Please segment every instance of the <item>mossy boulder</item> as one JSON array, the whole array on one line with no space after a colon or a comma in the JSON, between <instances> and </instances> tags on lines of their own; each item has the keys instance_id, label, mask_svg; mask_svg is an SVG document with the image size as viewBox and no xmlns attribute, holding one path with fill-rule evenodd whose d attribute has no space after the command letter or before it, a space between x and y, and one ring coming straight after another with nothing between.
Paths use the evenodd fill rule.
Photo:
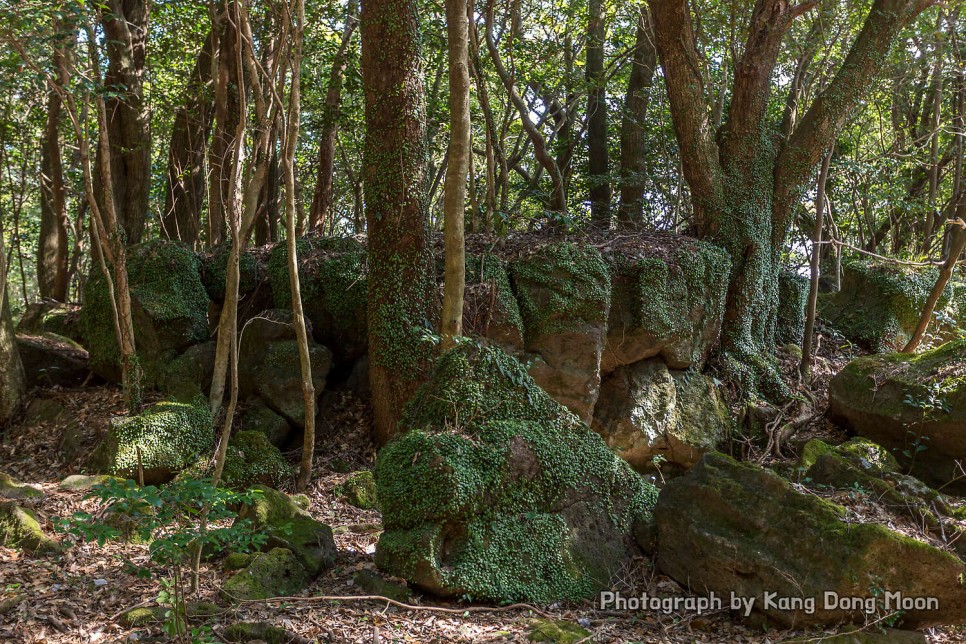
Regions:
<instances>
[{"instance_id":1,"label":"mossy boulder","mask_svg":"<svg viewBox=\"0 0 966 644\"><path fill-rule=\"evenodd\" d=\"M411 590L403 584L387 580L373 570L363 569L353 574L353 582L368 594L386 597L402 603L410 603L413 599Z\"/></svg>"},{"instance_id":2,"label":"mossy boulder","mask_svg":"<svg viewBox=\"0 0 966 644\"><path fill-rule=\"evenodd\" d=\"M406 431L378 453L375 475L384 528L376 550L377 567L421 589L444 597L468 597L478 601L544 601L588 598L609 582L612 575L641 551L634 534L647 534L656 490L607 449L602 439L534 383L521 364L498 348L466 343L444 354L435 373L407 406L400 425Z\"/></svg>"},{"instance_id":3,"label":"mossy boulder","mask_svg":"<svg viewBox=\"0 0 966 644\"><path fill-rule=\"evenodd\" d=\"M555 399L588 423L599 391L601 355L606 341L607 320L611 304L610 272L599 251L593 248L569 242L553 242L511 264L512 278L523 322L528 369L535 382Z\"/></svg>"},{"instance_id":4,"label":"mossy boulder","mask_svg":"<svg viewBox=\"0 0 966 644\"><path fill-rule=\"evenodd\" d=\"M67 338L74 342L82 342L82 334L80 326L80 315L81 307L48 300L43 300L28 305L16 327L16 333L35 336L50 333Z\"/></svg>"},{"instance_id":5,"label":"mossy boulder","mask_svg":"<svg viewBox=\"0 0 966 644\"><path fill-rule=\"evenodd\" d=\"M375 508L376 504L376 485L372 471L359 471L351 474L346 481L339 485L335 489L336 494L344 498L346 502L360 509L367 510Z\"/></svg>"},{"instance_id":6,"label":"mossy boulder","mask_svg":"<svg viewBox=\"0 0 966 644\"><path fill-rule=\"evenodd\" d=\"M0 472L0 499L16 500L37 499L43 498L44 494L41 490L33 486L21 483L15 480L9 475L4 472Z\"/></svg>"},{"instance_id":7,"label":"mossy boulder","mask_svg":"<svg viewBox=\"0 0 966 644\"><path fill-rule=\"evenodd\" d=\"M301 383L301 369L298 345L290 311L280 310L270 310L253 319L245 325L239 349L239 382L242 396L260 398L267 406L296 427L305 427L305 411ZM332 353L325 347L309 339L309 349L313 383L317 397L322 394L332 362Z\"/></svg>"},{"instance_id":8,"label":"mossy boulder","mask_svg":"<svg viewBox=\"0 0 966 644\"><path fill-rule=\"evenodd\" d=\"M294 553L286 548L276 547L267 552L256 555L250 564L228 579L222 586L221 595L226 601L233 602L266 599L274 597L295 595L303 589L311 578Z\"/></svg>"},{"instance_id":9,"label":"mossy boulder","mask_svg":"<svg viewBox=\"0 0 966 644\"><path fill-rule=\"evenodd\" d=\"M179 243L155 240L128 248L128 271L136 345L145 385L153 387L158 385L171 360L190 346L208 339L208 297L200 278L200 261L189 248ZM94 267L85 284L81 323L85 345L90 353L91 369L106 379L116 382L120 380L119 350L116 338L108 286L100 269Z\"/></svg>"},{"instance_id":10,"label":"mossy boulder","mask_svg":"<svg viewBox=\"0 0 966 644\"><path fill-rule=\"evenodd\" d=\"M137 415L112 419L110 429L91 456L89 465L93 471L136 480L139 475L139 464L143 467L144 483L149 484L161 484L169 481L179 472L195 464L201 456L211 452L213 439L212 421L207 407L201 400L194 404L163 402L153 405Z\"/></svg>"},{"instance_id":11,"label":"mossy boulder","mask_svg":"<svg viewBox=\"0 0 966 644\"><path fill-rule=\"evenodd\" d=\"M225 301L228 263L231 250L231 243L227 242L218 246L209 254L202 257L200 274L203 285L208 296L212 301L220 303ZM239 297L242 298L254 291L265 278L265 269L251 252L243 251L239 257Z\"/></svg>"},{"instance_id":12,"label":"mossy boulder","mask_svg":"<svg viewBox=\"0 0 966 644\"><path fill-rule=\"evenodd\" d=\"M264 434L270 443L280 448L286 445L292 432L292 428L288 421L268 407L262 400L256 399L241 413L241 425L244 430L258 432Z\"/></svg>"},{"instance_id":13,"label":"mossy boulder","mask_svg":"<svg viewBox=\"0 0 966 644\"><path fill-rule=\"evenodd\" d=\"M267 533L268 539L265 548L285 548L293 553L309 575L313 577L334 565L336 556L336 549L331 528L315 519L293 499L284 493L263 485L254 486L259 493L251 504L244 506L239 513L239 520L250 519L256 529Z\"/></svg>"},{"instance_id":14,"label":"mossy boulder","mask_svg":"<svg viewBox=\"0 0 966 644\"><path fill-rule=\"evenodd\" d=\"M56 541L46 535L41 527L39 517L33 510L23 507L12 501L2 501L0 505L0 546L15 548L34 553L41 554L58 552L60 548Z\"/></svg>"},{"instance_id":15,"label":"mossy boulder","mask_svg":"<svg viewBox=\"0 0 966 644\"><path fill-rule=\"evenodd\" d=\"M518 354L524 350L524 328L519 306L511 286L509 274L506 264L499 256L491 253L468 254L466 258L466 288L464 297L463 326L464 335L487 339L512 355ZM443 277L441 272L438 281L442 289Z\"/></svg>"},{"instance_id":16,"label":"mossy boulder","mask_svg":"<svg viewBox=\"0 0 966 644\"><path fill-rule=\"evenodd\" d=\"M939 600L938 610L909 610L901 614L902 623L917 628L942 623L960 623L966 620L966 587L960 582L966 572L966 565L954 555L879 525L850 521L845 508L798 489L772 471L711 452L687 474L669 482L661 492L655 512L658 531L658 565L661 571L695 592L755 597L755 609L780 625L798 627L854 621L863 622L868 616L859 609L850 610L825 602L825 593L837 593L839 597L874 598L885 592L901 593L904 597L933 597ZM814 611L806 609L805 605L786 607L766 603L765 593L775 593L772 597L814 601Z\"/></svg>"},{"instance_id":17,"label":"mossy boulder","mask_svg":"<svg viewBox=\"0 0 966 644\"><path fill-rule=\"evenodd\" d=\"M966 463L966 341L955 341L919 355L887 354L866 356L855 359L831 380L829 388L829 417L854 433L869 439L889 450L904 468L927 483L957 493L966 492L966 483L958 463Z\"/></svg>"},{"instance_id":18,"label":"mossy boulder","mask_svg":"<svg viewBox=\"0 0 966 644\"><path fill-rule=\"evenodd\" d=\"M216 344L214 340L190 346L186 351L170 362L160 380L159 388L170 399L181 402L190 402L200 397L207 397L210 388L214 370L216 351Z\"/></svg>"},{"instance_id":19,"label":"mossy boulder","mask_svg":"<svg viewBox=\"0 0 966 644\"><path fill-rule=\"evenodd\" d=\"M63 491L89 491L96 485L105 485L113 481L118 481L123 480L118 477L107 475L70 475L60 482L59 489Z\"/></svg>"},{"instance_id":20,"label":"mossy boulder","mask_svg":"<svg viewBox=\"0 0 966 644\"><path fill-rule=\"evenodd\" d=\"M265 434L255 431L240 431L230 436L222 478L223 487L238 490L246 490L259 484L275 487L279 487L293 476L294 470L277 447L269 442ZM193 478L211 477L210 458L204 458L181 475Z\"/></svg>"},{"instance_id":21,"label":"mossy boulder","mask_svg":"<svg viewBox=\"0 0 966 644\"><path fill-rule=\"evenodd\" d=\"M357 359L367 352L367 271L368 261L366 247L354 238L328 238L312 237L298 239L297 246L299 265L300 287L306 316L311 320L316 341L333 349L336 361L342 363ZM291 305L286 244L280 242L272 251L268 264L268 273L276 308L290 309Z\"/></svg>"},{"instance_id":22,"label":"mossy boulder","mask_svg":"<svg viewBox=\"0 0 966 644\"><path fill-rule=\"evenodd\" d=\"M75 342L65 337L48 332L35 335L17 334L16 340L28 387L40 386L45 387L77 387L84 383L90 374L88 353Z\"/></svg>"},{"instance_id":23,"label":"mossy boulder","mask_svg":"<svg viewBox=\"0 0 966 644\"><path fill-rule=\"evenodd\" d=\"M865 348L878 352L897 351L902 349L914 331L925 303L938 275L936 268L915 268L871 260L850 262L844 267L841 291L821 295L819 303L819 314L847 339ZM936 306L936 311L956 320L966 309L966 288L954 280L947 285ZM938 328L940 335L949 329Z\"/></svg>"},{"instance_id":24,"label":"mossy boulder","mask_svg":"<svg viewBox=\"0 0 966 644\"><path fill-rule=\"evenodd\" d=\"M732 426L729 411L710 377L691 371L670 371L661 358L651 358L629 365L621 366L604 378L594 414L593 429L603 437L608 446L640 472L651 471L664 463L674 469L689 469L708 451L713 450L729 436Z\"/></svg>"},{"instance_id":25,"label":"mossy boulder","mask_svg":"<svg viewBox=\"0 0 966 644\"><path fill-rule=\"evenodd\" d=\"M528 636L529 642L547 642L557 644L574 644L585 641L592 636L591 632L574 623L562 620L540 619L531 620Z\"/></svg>"},{"instance_id":26,"label":"mossy boulder","mask_svg":"<svg viewBox=\"0 0 966 644\"><path fill-rule=\"evenodd\" d=\"M613 275L612 302L607 327L607 340L601 361L601 370L606 374L621 365L635 363L647 358L660 356L671 369L701 368L717 339L722 322L731 263L727 254L716 246L694 240L675 238L674 244L658 244L643 253L632 254L616 251L605 254Z\"/></svg>"},{"instance_id":27,"label":"mossy boulder","mask_svg":"<svg viewBox=\"0 0 966 644\"><path fill-rule=\"evenodd\" d=\"M790 270L780 270L778 283L779 291L776 331L775 339L780 344L802 345L809 289L809 280Z\"/></svg>"}]
</instances>

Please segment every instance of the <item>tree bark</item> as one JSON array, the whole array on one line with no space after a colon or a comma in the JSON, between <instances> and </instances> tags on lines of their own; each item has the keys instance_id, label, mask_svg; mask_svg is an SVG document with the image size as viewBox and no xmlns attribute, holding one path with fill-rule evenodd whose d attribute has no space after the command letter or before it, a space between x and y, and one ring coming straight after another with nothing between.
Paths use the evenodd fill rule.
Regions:
<instances>
[{"instance_id":1,"label":"tree bark","mask_svg":"<svg viewBox=\"0 0 966 644\"><path fill-rule=\"evenodd\" d=\"M640 226L643 222L644 198L645 185L644 180L646 147L645 140L644 121L648 106L650 89L656 65L657 54L655 46L653 28L648 10L643 7L637 29L635 46L621 126L620 147L621 169L621 190L618 223L624 226Z\"/></svg>"},{"instance_id":2,"label":"tree bark","mask_svg":"<svg viewBox=\"0 0 966 644\"><path fill-rule=\"evenodd\" d=\"M951 277L961 255L966 247L966 224L963 219L966 215L966 198L960 197L957 209L958 221L949 223L952 227L949 253L940 270L939 275L928 297L915 330L910 339L903 349L902 353L913 353L918 348L931 320L936 305Z\"/></svg>"},{"instance_id":3,"label":"tree bark","mask_svg":"<svg viewBox=\"0 0 966 644\"><path fill-rule=\"evenodd\" d=\"M169 239L181 241L194 248L199 241L206 184L206 153L214 115L213 97L211 91L212 68L216 45L217 35L213 29L207 37L199 54L185 93L185 104L175 113L169 150L164 208L162 218L162 233Z\"/></svg>"},{"instance_id":4,"label":"tree bark","mask_svg":"<svg viewBox=\"0 0 966 644\"><path fill-rule=\"evenodd\" d=\"M110 147L111 181L118 221L126 236L126 243L135 244L141 241L147 215L151 173L151 145L150 110L143 93L146 51L151 0L107 0L101 11L101 24L105 34L108 65L104 79L105 86L114 88L106 100L108 138ZM99 195L105 194L106 176L98 161L96 171Z\"/></svg>"},{"instance_id":5,"label":"tree bark","mask_svg":"<svg viewBox=\"0 0 966 644\"><path fill-rule=\"evenodd\" d=\"M243 119L240 107L241 97L238 89L243 82L239 77L241 67L237 62L241 55L238 30L227 19L227 14L237 15L237 0L230 0L227 11L219 10L213 17L213 28L218 34L217 56L213 59L214 99L214 128L208 156L209 171L207 245L212 248L224 241L225 226L232 203L231 186L234 180L234 167L233 156L237 147L234 138Z\"/></svg>"},{"instance_id":6,"label":"tree bark","mask_svg":"<svg viewBox=\"0 0 966 644\"><path fill-rule=\"evenodd\" d=\"M586 66L586 78L589 88L587 104L588 181L590 185L589 192L592 222L598 227L607 228L610 223L610 204L612 193L609 177L608 124L606 89L606 76L604 72L604 44L606 37L606 25L603 14L603 0L589 0L588 13Z\"/></svg>"},{"instance_id":7,"label":"tree bark","mask_svg":"<svg viewBox=\"0 0 966 644\"><path fill-rule=\"evenodd\" d=\"M448 148L449 156L444 189L444 227L445 259L441 349L445 351L455 346L456 338L462 335L462 319L465 283L465 243L464 220L466 193L466 183L471 151L471 130L469 100L468 22L466 6L466 0L446 0L445 6L446 10L449 74L450 139Z\"/></svg>"},{"instance_id":8,"label":"tree bark","mask_svg":"<svg viewBox=\"0 0 966 644\"><path fill-rule=\"evenodd\" d=\"M309 217L309 228L313 231L321 231L332 204L334 160L336 151L336 141L340 116L343 80L348 58L348 53L353 33L358 23L358 0L349 0L341 41L331 69L322 119L323 125L320 140L316 185Z\"/></svg>"},{"instance_id":9,"label":"tree bark","mask_svg":"<svg viewBox=\"0 0 966 644\"><path fill-rule=\"evenodd\" d=\"M817 308L820 273L820 261L822 248L822 235L824 227L824 219L826 195L826 187L832 151L830 150L823 159L819 175L815 205L816 211L815 223L813 231L810 264L810 286L808 298L802 348L802 357L799 370L801 375L807 382L810 378L812 361L812 345Z\"/></svg>"},{"instance_id":10,"label":"tree bark","mask_svg":"<svg viewBox=\"0 0 966 644\"><path fill-rule=\"evenodd\" d=\"M428 220L424 189L427 167L424 111L417 9L414 0L365 0L361 12L362 60L366 127L364 177L368 231L369 277L368 311L370 371L376 438L383 445L394 435L402 408L425 378L432 356L422 335L431 306L430 251L428 244Z\"/></svg>"},{"instance_id":11,"label":"tree bark","mask_svg":"<svg viewBox=\"0 0 966 644\"><path fill-rule=\"evenodd\" d=\"M26 383L24 371L18 350L7 294L7 262L3 239L0 234L0 427L5 426L19 409L26 393Z\"/></svg>"}]
</instances>

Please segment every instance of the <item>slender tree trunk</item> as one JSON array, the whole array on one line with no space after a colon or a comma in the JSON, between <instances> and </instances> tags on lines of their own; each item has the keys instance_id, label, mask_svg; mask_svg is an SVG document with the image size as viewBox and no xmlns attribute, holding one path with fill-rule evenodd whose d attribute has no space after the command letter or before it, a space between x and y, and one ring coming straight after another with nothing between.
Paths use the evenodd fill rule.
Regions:
<instances>
[{"instance_id":1,"label":"slender tree trunk","mask_svg":"<svg viewBox=\"0 0 966 644\"><path fill-rule=\"evenodd\" d=\"M182 241L192 247L196 246L199 240L206 185L206 152L214 115L213 97L211 91L212 68L218 33L213 29L207 37L198 57L185 93L185 105L176 109L169 150L164 209L162 219L163 234L169 239Z\"/></svg>"},{"instance_id":2,"label":"slender tree trunk","mask_svg":"<svg viewBox=\"0 0 966 644\"><path fill-rule=\"evenodd\" d=\"M903 349L902 353L913 353L919 346L931 320L936 306L966 246L966 224L964 220L966 216L966 198L960 197L959 204L957 209L958 221L949 223L952 227L949 253L940 270L939 275L928 297L915 330L910 339Z\"/></svg>"},{"instance_id":3,"label":"slender tree trunk","mask_svg":"<svg viewBox=\"0 0 966 644\"><path fill-rule=\"evenodd\" d=\"M826 186L832 151L830 149L823 159L818 179L817 194L815 203L816 213L812 239L812 249L810 261L810 286L807 307L802 349L802 357L799 371L804 380L810 380L812 360L812 346L817 307L820 273L820 260L822 252L822 235L824 228L824 218L826 195Z\"/></svg>"},{"instance_id":4,"label":"slender tree trunk","mask_svg":"<svg viewBox=\"0 0 966 644\"><path fill-rule=\"evenodd\" d=\"M37 274L38 288L41 297L66 303L69 278L68 271L68 235L67 204L61 148L60 126L62 114L62 99L56 89L49 82L47 114L41 153L41 204L40 233L38 243ZM55 67L61 67L65 61L60 60L72 47L55 49L53 53ZM59 25L55 25L55 31L63 31ZM74 37L70 31L70 40Z\"/></svg>"},{"instance_id":5,"label":"slender tree trunk","mask_svg":"<svg viewBox=\"0 0 966 644\"><path fill-rule=\"evenodd\" d=\"M453 347L457 338L462 334L462 319L465 283L465 244L464 221L467 173L469 168L471 151L471 130L469 100L468 37L468 25L466 0L446 0L447 40L448 44L450 128L449 156L444 189L444 228L445 252L444 292L442 310L442 334L441 349L445 351Z\"/></svg>"},{"instance_id":6,"label":"slender tree trunk","mask_svg":"<svg viewBox=\"0 0 966 644\"><path fill-rule=\"evenodd\" d=\"M609 178L608 121L606 91L606 77L604 71L604 45L606 37L606 26L603 13L603 0L589 0L588 13L586 66L586 78L589 88L587 106L588 180L590 184L589 194L591 205L591 218L596 226L605 228L609 226L610 218L611 185Z\"/></svg>"},{"instance_id":7,"label":"slender tree trunk","mask_svg":"<svg viewBox=\"0 0 966 644\"><path fill-rule=\"evenodd\" d=\"M0 234L0 427L5 426L19 409L26 392L26 383L24 371L17 347L7 291L7 264L3 236Z\"/></svg>"},{"instance_id":8,"label":"slender tree trunk","mask_svg":"<svg viewBox=\"0 0 966 644\"><path fill-rule=\"evenodd\" d=\"M105 34L108 66L104 81L105 85L114 89L106 100L107 124L110 153L112 185L118 221L126 236L126 244L136 244L141 240L147 215L151 173L151 147L150 110L143 93L146 52L151 0L107 0L101 11L101 24ZM97 166L98 196L105 193L106 176L99 161Z\"/></svg>"},{"instance_id":9,"label":"slender tree trunk","mask_svg":"<svg viewBox=\"0 0 966 644\"><path fill-rule=\"evenodd\" d=\"M649 11L643 7L637 29L635 48L621 126L620 150L621 158L621 191L618 223L625 226L640 226L643 222L645 184L644 179L646 153L644 123L657 56Z\"/></svg>"},{"instance_id":10,"label":"slender tree trunk","mask_svg":"<svg viewBox=\"0 0 966 644\"><path fill-rule=\"evenodd\" d=\"M343 79L348 59L348 55L352 35L358 23L358 0L349 0L340 44L331 69L322 120L323 128L320 137L317 178L315 190L309 216L309 228L314 231L322 229L333 199L333 171L342 94Z\"/></svg>"},{"instance_id":11,"label":"slender tree trunk","mask_svg":"<svg viewBox=\"0 0 966 644\"><path fill-rule=\"evenodd\" d=\"M365 96L366 132L364 174L368 231L369 275L368 309L370 372L377 443L384 444L393 436L403 407L426 376L432 356L421 334L431 306L430 257L425 187L427 169L424 107L416 3L412 0L366 0L362 6L361 24L362 44L362 71Z\"/></svg>"},{"instance_id":12,"label":"slender tree trunk","mask_svg":"<svg viewBox=\"0 0 966 644\"><path fill-rule=\"evenodd\" d=\"M227 19L228 14L237 15L237 0L229 0L227 12L219 9L213 17L213 30L219 33L217 53L213 60L214 98L214 128L208 157L209 173L209 195L207 243L210 248L224 242L224 231L232 198L230 188L234 180L234 152L238 143L234 139L240 123L244 121L240 106L241 97L238 88L243 81L239 78L240 66L237 61L241 57L238 30Z\"/></svg>"}]
</instances>

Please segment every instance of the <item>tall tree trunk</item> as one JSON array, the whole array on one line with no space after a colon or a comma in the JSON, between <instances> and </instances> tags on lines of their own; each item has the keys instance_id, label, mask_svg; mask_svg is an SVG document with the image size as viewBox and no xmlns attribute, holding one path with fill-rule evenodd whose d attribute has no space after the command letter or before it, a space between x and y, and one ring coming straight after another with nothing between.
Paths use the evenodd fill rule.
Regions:
<instances>
[{"instance_id":1,"label":"tall tree trunk","mask_svg":"<svg viewBox=\"0 0 966 644\"><path fill-rule=\"evenodd\" d=\"M169 150L164 208L162 218L163 234L169 239L182 241L192 247L197 245L201 230L201 217L205 198L206 180L205 158L214 115L213 97L211 91L212 68L217 38L217 33L213 29L207 37L198 57L185 92L185 104L177 109L175 113Z\"/></svg>"},{"instance_id":2,"label":"tall tree trunk","mask_svg":"<svg viewBox=\"0 0 966 644\"><path fill-rule=\"evenodd\" d=\"M239 79L240 66L237 62L241 55L238 31L227 19L227 12L237 16L237 0L230 0L227 11L219 10L213 17L213 30L219 34L218 39L217 55L213 60L214 98L214 128L208 157L209 173L209 197L207 243L210 248L224 241L226 223L232 203L231 187L234 180L234 152L237 146L234 137L245 117L241 114L239 88L243 81Z\"/></svg>"},{"instance_id":3,"label":"tall tree trunk","mask_svg":"<svg viewBox=\"0 0 966 644\"><path fill-rule=\"evenodd\" d=\"M365 0L361 11L362 59L366 128L364 174L368 231L369 275L368 309L370 373L377 443L384 444L393 436L403 407L426 376L432 354L421 336L430 307L430 250L428 246L428 219L424 192L427 166L423 96L417 11L415 0Z\"/></svg>"},{"instance_id":4,"label":"tall tree trunk","mask_svg":"<svg viewBox=\"0 0 966 644\"><path fill-rule=\"evenodd\" d=\"M621 191L618 221L621 225L641 225L643 220L645 182L644 178L646 153L644 123L657 57L650 15L646 8L642 8L637 30L635 46L621 126L620 148L621 162Z\"/></svg>"},{"instance_id":5,"label":"tall tree trunk","mask_svg":"<svg viewBox=\"0 0 966 644\"><path fill-rule=\"evenodd\" d=\"M960 196L957 212L958 217L956 221L949 224L952 228L950 235L949 253L941 268L936 281L928 297L915 330L910 339L903 349L902 353L913 353L919 346L931 320L936 306L966 246L966 223L964 219L966 215L966 198Z\"/></svg>"},{"instance_id":6,"label":"tall tree trunk","mask_svg":"<svg viewBox=\"0 0 966 644\"><path fill-rule=\"evenodd\" d=\"M358 0L349 0L341 41L331 68L322 119L323 125L320 140L316 185L309 217L309 226L312 231L322 230L333 200L333 175L337 133L340 115L343 79L348 59L348 55L352 35L358 23Z\"/></svg>"},{"instance_id":7,"label":"tall tree trunk","mask_svg":"<svg viewBox=\"0 0 966 644\"><path fill-rule=\"evenodd\" d=\"M23 366L18 351L7 291L7 263L3 237L0 235L0 427L5 426L19 409L26 392L26 383Z\"/></svg>"},{"instance_id":8,"label":"tall tree trunk","mask_svg":"<svg viewBox=\"0 0 966 644\"><path fill-rule=\"evenodd\" d=\"M101 11L101 24L105 34L108 65L104 80L105 86L115 88L106 100L108 136L109 140L112 184L118 221L126 236L126 244L137 244L141 239L145 226L150 185L151 152L150 110L143 93L146 51L151 0L108 0ZM99 195L105 194L105 174L102 170L102 164L98 161L96 173Z\"/></svg>"},{"instance_id":9,"label":"tall tree trunk","mask_svg":"<svg viewBox=\"0 0 966 644\"><path fill-rule=\"evenodd\" d=\"M603 14L603 0L589 0L588 13L586 66L586 78L589 88L587 107L588 179L592 221L597 226L607 228L610 222L610 204L612 192L609 177L608 130L608 121L606 91L606 77L604 71L604 46L606 35L606 25Z\"/></svg>"},{"instance_id":10,"label":"tall tree trunk","mask_svg":"<svg viewBox=\"0 0 966 644\"><path fill-rule=\"evenodd\" d=\"M820 274L820 260L822 252L822 235L824 227L824 219L826 196L826 187L832 152L831 149L823 159L819 174L815 206L816 210L815 223L813 231L810 264L810 283L802 348L802 355L799 371L805 382L810 381L812 360L812 350L814 327L816 316Z\"/></svg>"},{"instance_id":11,"label":"tall tree trunk","mask_svg":"<svg viewBox=\"0 0 966 644\"><path fill-rule=\"evenodd\" d=\"M456 338L462 335L462 319L465 283L465 240L464 221L467 173L470 165L471 145L471 132L469 96L468 23L466 0L445 0L448 45L450 129L449 156L444 189L444 228L445 250L444 291L442 310L442 334L441 349L445 351L455 346Z\"/></svg>"},{"instance_id":12,"label":"tall tree trunk","mask_svg":"<svg viewBox=\"0 0 966 644\"><path fill-rule=\"evenodd\" d=\"M60 127L62 112L62 97L49 82L46 122L41 150L41 206L40 231L38 243L37 276L39 296L66 303L69 280L68 263L68 232L67 203L61 147ZM53 63L55 68L59 68L67 62L62 59L73 46L54 48ZM57 32L63 31L62 25L54 25ZM75 36L71 30L68 37L72 42Z\"/></svg>"}]
</instances>

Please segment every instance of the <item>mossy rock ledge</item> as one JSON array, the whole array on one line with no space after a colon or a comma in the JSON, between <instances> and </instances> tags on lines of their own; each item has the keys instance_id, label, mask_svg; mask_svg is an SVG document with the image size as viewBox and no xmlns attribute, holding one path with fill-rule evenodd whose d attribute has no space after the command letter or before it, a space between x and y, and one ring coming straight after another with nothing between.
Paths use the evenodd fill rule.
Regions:
<instances>
[{"instance_id":1,"label":"mossy rock ledge","mask_svg":"<svg viewBox=\"0 0 966 644\"><path fill-rule=\"evenodd\" d=\"M655 512L658 531L658 565L661 571L696 592L728 597L730 593L755 598L755 609L779 625L799 627L846 622L864 623L870 617L860 610L851 610L825 602L825 592L835 592L840 597L871 598L888 591L909 598L938 598L936 610L906 610L899 616L904 625L914 628L966 622L966 588L961 581L966 570L963 561L949 553L893 531L880 524L848 522L846 509L813 495L798 491L791 483L771 471L753 464L741 463L718 453L709 453L687 474L671 481L661 492ZM815 601L815 611L769 605L764 593Z\"/></svg>"},{"instance_id":2,"label":"mossy rock ledge","mask_svg":"<svg viewBox=\"0 0 966 644\"><path fill-rule=\"evenodd\" d=\"M167 483L181 471L194 465L202 455L212 451L213 435L211 416L203 400L195 404L164 402L153 405L137 415L113 418L107 434L91 455L89 466L96 473L109 474L137 480L139 475L139 466L143 468L144 482L149 485Z\"/></svg>"},{"instance_id":3,"label":"mossy rock ledge","mask_svg":"<svg viewBox=\"0 0 966 644\"><path fill-rule=\"evenodd\" d=\"M673 470L689 469L707 452L714 449L728 437L732 429L732 422L728 408L711 378L692 370L669 370L661 358L651 358L629 365L623 365L604 378L595 410L592 428L603 437L608 446L626 460L639 472L649 472L665 463Z\"/></svg>"},{"instance_id":4,"label":"mossy rock ledge","mask_svg":"<svg viewBox=\"0 0 966 644\"><path fill-rule=\"evenodd\" d=\"M847 339L865 348L878 352L900 351L913 333L927 298L938 276L938 270L934 268L923 269L883 263L875 260L852 261L844 266L841 291L822 295L819 300L819 314ZM958 320L961 314L966 314L966 285L951 279L937 303L936 311ZM939 327L939 336L950 338L950 329Z\"/></svg>"},{"instance_id":5,"label":"mossy rock ledge","mask_svg":"<svg viewBox=\"0 0 966 644\"><path fill-rule=\"evenodd\" d=\"M499 348L466 343L444 354L432 379L419 390L404 412L401 427L407 430L378 454L375 475L384 528L375 553L378 568L434 595L485 601L545 601L586 599L608 584L612 575L645 547L650 547L656 490L609 450L600 437L537 386L521 364Z\"/></svg>"},{"instance_id":6,"label":"mossy rock ledge","mask_svg":"<svg viewBox=\"0 0 966 644\"><path fill-rule=\"evenodd\" d=\"M0 501L0 546L18 548L31 553L40 554L56 553L60 551L60 545L46 534L41 527L39 516L31 509L22 507L13 501Z\"/></svg>"},{"instance_id":7,"label":"mossy rock ledge","mask_svg":"<svg viewBox=\"0 0 966 644\"><path fill-rule=\"evenodd\" d=\"M201 280L199 259L189 248L179 243L154 240L128 248L128 271L137 354L144 374L143 383L151 388L159 384L171 360L192 345L208 339L208 297ZM89 350L91 369L106 379L115 382L120 380L119 350L116 339L109 293L103 273L95 266L85 284L80 321L85 347Z\"/></svg>"},{"instance_id":8,"label":"mossy rock ledge","mask_svg":"<svg viewBox=\"0 0 966 644\"><path fill-rule=\"evenodd\" d=\"M966 340L948 343L936 349L916 355L902 354L883 354L856 358L831 380L829 388L829 418L850 430L887 448L904 468L927 483L953 493L966 494L966 481L962 477L956 461L966 462Z\"/></svg>"},{"instance_id":9,"label":"mossy rock ledge","mask_svg":"<svg viewBox=\"0 0 966 644\"><path fill-rule=\"evenodd\" d=\"M292 551L284 548L273 548L267 552L256 555L248 566L238 571L223 584L221 594L222 598L230 602L266 599L275 597L296 595L309 582L309 576L297 557Z\"/></svg>"}]
</instances>

